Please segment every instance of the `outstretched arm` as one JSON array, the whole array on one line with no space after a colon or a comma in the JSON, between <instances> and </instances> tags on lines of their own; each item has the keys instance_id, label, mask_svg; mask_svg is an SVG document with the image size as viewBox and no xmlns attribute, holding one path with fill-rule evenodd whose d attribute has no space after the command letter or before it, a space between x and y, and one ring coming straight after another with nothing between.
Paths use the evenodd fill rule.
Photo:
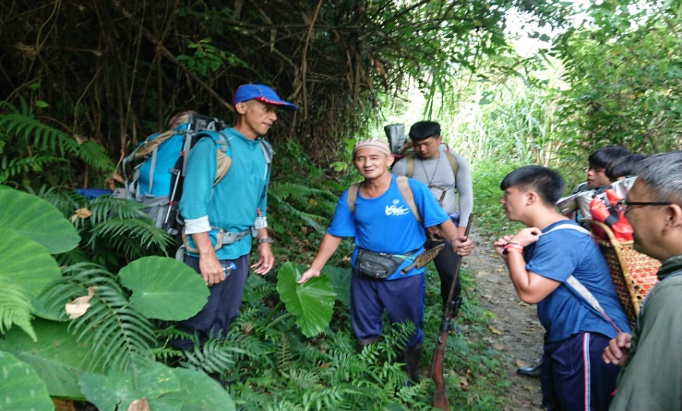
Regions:
<instances>
[{"instance_id":1,"label":"outstretched arm","mask_svg":"<svg viewBox=\"0 0 682 411\"><path fill-rule=\"evenodd\" d=\"M312 277L316 277L320 275L321 270L334 253L340 244L342 239L340 237L336 237L326 233L322 240L316 256L310 266L308 270L305 271L297 282L297 283L301 284L307 281Z\"/></svg>"}]
</instances>

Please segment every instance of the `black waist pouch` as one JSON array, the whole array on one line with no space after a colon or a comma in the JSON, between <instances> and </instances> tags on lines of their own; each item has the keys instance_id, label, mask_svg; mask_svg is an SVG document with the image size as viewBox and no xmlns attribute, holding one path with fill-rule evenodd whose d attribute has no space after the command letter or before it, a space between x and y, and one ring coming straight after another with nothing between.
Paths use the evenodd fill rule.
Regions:
<instances>
[{"instance_id":1,"label":"black waist pouch","mask_svg":"<svg viewBox=\"0 0 682 411\"><path fill-rule=\"evenodd\" d=\"M384 279L393 274L406 259L416 251L412 251L406 255L396 255L384 253L378 253L366 250L358 247L358 251L355 262L356 270L359 273L364 276L375 279Z\"/></svg>"}]
</instances>

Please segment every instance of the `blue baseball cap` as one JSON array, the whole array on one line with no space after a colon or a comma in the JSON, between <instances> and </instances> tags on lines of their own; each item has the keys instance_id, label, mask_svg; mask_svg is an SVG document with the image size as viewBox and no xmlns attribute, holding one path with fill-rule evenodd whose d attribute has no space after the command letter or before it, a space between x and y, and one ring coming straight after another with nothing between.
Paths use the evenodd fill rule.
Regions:
<instances>
[{"instance_id":1,"label":"blue baseball cap","mask_svg":"<svg viewBox=\"0 0 682 411\"><path fill-rule=\"evenodd\" d=\"M261 84L245 84L238 87L233 96L232 105L234 106L238 103L254 99L265 103L274 105L286 111L293 111L297 110L297 106L280 98L272 88Z\"/></svg>"}]
</instances>

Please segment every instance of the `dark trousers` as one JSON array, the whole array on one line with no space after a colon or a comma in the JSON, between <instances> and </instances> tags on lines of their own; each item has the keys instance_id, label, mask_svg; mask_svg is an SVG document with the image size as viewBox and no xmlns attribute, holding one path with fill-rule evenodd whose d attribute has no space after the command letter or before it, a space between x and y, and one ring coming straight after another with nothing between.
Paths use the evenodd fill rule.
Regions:
<instances>
[{"instance_id":1,"label":"dark trousers","mask_svg":"<svg viewBox=\"0 0 682 411\"><path fill-rule=\"evenodd\" d=\"M381 280L369 278L353 272L351 279L351 324L356 337L360 343L374 341L382 334L382 316L385 309L389 319L392 323L411 321L416 329L410 336L407 343L407 348L415 347L423 341L422 327L423 317L423 298L425 286L424 274L417 275L395 280Z\"/></svg>"},{"instance_id":2,"label":"dark trousers","mask_svg":"<svg viewBox=\"0 0 682 411\"><path fill-rule=\"evenodd\" d=\"M444 311L448 304L448 295L455 273L459 257L449 244L445 243L445 247L441 250L433 261L439 276L441 285L440 288ZM458 276L456 280L455 287L452 297L454 304L452 312L452 318L456 317L460 306L461 298L461 284ZM444 243L444 240L427 240L424 247L428 250Z\"/></svg>"},{"instance_id":3,"label":"dark trousers","mask_svg":"<svg viewBox=\"0 0 682 411\"><path fill-rule=\"evenodd\" d=\"M248 273L248 254L233 260L220 260L221 266L226 267L231 261L236 265L236 269L232 270L225 280L209 288L210 292L207 302L197 314L186 320L176 323L175 328L190 335L196 335L201 345L210 339L225 338L232 320L237 317L241 303L243 290ZM185 256L183 261L200 275L199 264L199 257ZM173 347L180 349L188 349L193 345L189 339L174 341Z\"/></svg>"},{"instance_id":4,"label":"dark trousers","mask_svg":"<svg viewBox=\"0 0 682 411\"><path fill-rule=\"evenodd\" d=\"M566 411L607 411L609 406L620 367L612 364L606 364L601 357L603 351L609 340L606 336L596 333L578 333L565 340L553 343L545 343L542 361L541 384L543 400L543 406L549 411L561 410Z\"/></svg>"}]
</instances>

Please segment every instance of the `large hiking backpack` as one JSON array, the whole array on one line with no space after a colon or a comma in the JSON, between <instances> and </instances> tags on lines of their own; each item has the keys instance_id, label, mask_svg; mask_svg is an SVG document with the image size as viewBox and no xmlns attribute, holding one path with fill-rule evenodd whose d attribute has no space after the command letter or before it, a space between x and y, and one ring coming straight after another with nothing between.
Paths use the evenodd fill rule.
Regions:
<instances>
[{"instance_id":1,"label":"large hiking backpack","mask_svg":"<svg viewBox=\"0 0 682 411\"><path fill-rule=\"evenodd\" d=\"M200 139L206 137L212 138L216 145L217 167L214 185L222 179L230 168L232 158L226 154L230 146L229 141L221 131L226 127L223 121L196 113L191 112L180 115L176 121L172 122L171 129L161 133L153 133L122 161L122 168L125 181L124 188L115 190L114 196L136 200L144 205L143 211L152 219L154 225L165 230L174 237L180 233L183 223L179 215L178 205L181 198L189 151ZM266 162L270 166L273 152L267 143L260 142ZM128 176L126 171L134 165L132 175Z\"/></svg>"}]
</instances>

